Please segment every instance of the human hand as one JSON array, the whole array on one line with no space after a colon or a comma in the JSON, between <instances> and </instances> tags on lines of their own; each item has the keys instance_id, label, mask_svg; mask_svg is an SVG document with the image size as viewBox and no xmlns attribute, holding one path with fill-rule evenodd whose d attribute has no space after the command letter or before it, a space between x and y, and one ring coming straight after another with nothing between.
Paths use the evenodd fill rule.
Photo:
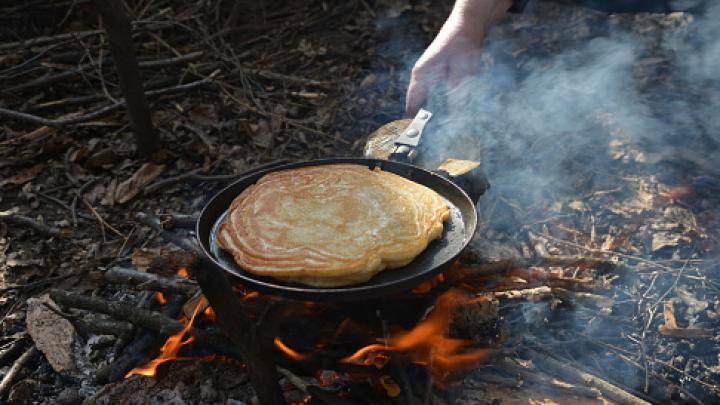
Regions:
<instances>
[{"instance_id":1,"label":"human hand","mask_svg":"<svg viewBox=\"0 0 720 405\"><path fill-rule=\"evenodd\" d=\"M430 91L442 84L446 85L448 100L448 108L451 112L462 109L467 97L467 92L463 90L462 84L471 77L479 64L485 32L507 11L511 4L511 0L458 0L444 25L434 40L414 65L410 82L406 96L406 113L413 117L427 100Z\"/></svg>"}]
</instances>

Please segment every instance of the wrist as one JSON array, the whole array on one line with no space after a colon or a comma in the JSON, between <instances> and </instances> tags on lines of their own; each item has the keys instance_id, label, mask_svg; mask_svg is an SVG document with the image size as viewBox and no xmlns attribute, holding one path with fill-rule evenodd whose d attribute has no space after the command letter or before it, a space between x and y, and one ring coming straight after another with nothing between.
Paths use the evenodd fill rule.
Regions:
<instances>
[{"instance_id":1,"label":"wrist","mask_svg":"<svg viewBox=\"0 0 720 405\"><path fill-rule=\"evenodd\" d=\"M506 14L513 4L513 0L457 0L450 15L449 20L453 20L461 27L463 31L471 32L474 36L484 37L485 33L501 18Z\"/></svg>"}]
</instances>

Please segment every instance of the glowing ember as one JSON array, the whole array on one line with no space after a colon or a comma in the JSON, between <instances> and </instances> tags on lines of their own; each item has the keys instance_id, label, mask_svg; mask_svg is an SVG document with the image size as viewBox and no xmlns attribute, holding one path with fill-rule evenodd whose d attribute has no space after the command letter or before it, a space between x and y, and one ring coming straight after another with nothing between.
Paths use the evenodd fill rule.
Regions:
<instances>
[{"instance_id":1,"label":"glowing ember","mask_svg":"<svg viewBox=\"0 0 720 405\"><path fill-rule=\"evenodd\" d=\"M242 301L249 300L254 298L259 297L259 293L255 291L251 291L251 292L244 293L242 297L241 298Z\"/></svg>"},{"instance_id":2,"label":"glowing ember","mask_svg":"<svg viewBox=\"0 0 720 405\"><path fill-rule=\"evenodd\" d=\"M162 292L156 292L154 295L154 299L161 305L165 305L167 302L167 301Z\"/></svg>"},{"instance_id":3,"label":"glowing ember","mask_svg":"<svg viewBox=\"0 0 720 405\"><path fill-rule=\"evenodd\" d=\"M427 366L434 383L439 384L446 378L449 373L469 368L487 358L490 350L484 349L468 349L472 342L466 340L450 338L445 336L454 308L474 302L477 298L470 297L458 289L451 289L441 295L436 302L435 309L429 314L427 318L410 331L399 333L392 337L384 344L373 344L360 349L352 355L344 359L343 362L360 365L374 365L379 368L383 367L387 361L387 352L399 352L407 354L414 363Z\"/></svg>"},{"instance_id":4,"label":"glowing ember","mask_svg":"<svg viewBox=\"0 0 720 405\"><path fill-rule=\"evenodd\" d=\"M181 277L188 277L189 274L187 268L183 267L180 267L177 272L177 275Z\"/></svg>"},{"instance_id":5,"label":"glowing ember","mask_svg":"<svg viewBox=\"0 0 720 405\"><path fill-rule=\"evenodd\" d=\"M185 336L192 326L195 318L201 307L204 300L200 300L197 305L189 321L184 317L181 319L186 321L184 328L179 332L169 337L160 350L160 355L146 364L135 368L129 371L125 376L125 379L137 374L151 377L156 375L156 371L158 366L163 363L172 360L198 360L198 358L190 357L177 357L180 349L194 341L194 337L189 336L184 340ZM211 360L209 358L204 360Z\"/></svg>"},{"instance_id":6,"label":"glowing ember","mask_svg":"<svg viewBox=\"0 0 720 405\"><path fill-rule=\"evenodd\" d=\"M281 341L279 337L274 338L274 344L276 348L277 348L289 357L295 360L299 361L306 360L310 356L305 354L300 353L291 348Z\"/></svg>"},{"instance_id":7,"label":"glowing ember","mask_svg":"<svg viewBox=\"0 0 720 405\"><path fill-rule=\"evenodd\" d=\"M216 322L216 314L212 307L208 306L205 310L203 314L206 321L212 322Z\"/></svg>"}]
</instances>

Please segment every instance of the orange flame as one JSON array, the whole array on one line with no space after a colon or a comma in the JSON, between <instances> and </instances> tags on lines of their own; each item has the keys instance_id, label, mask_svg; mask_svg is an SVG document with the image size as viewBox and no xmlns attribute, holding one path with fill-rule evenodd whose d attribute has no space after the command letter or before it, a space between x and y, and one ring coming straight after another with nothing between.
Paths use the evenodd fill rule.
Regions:
<instances>
[{"instance_id":1,"label":"orange flame","mask_svg":"<svg viewBox=\"0 0 720 405\"><path fill-rule=\"evenodd\" d=\"M490 351L486 349L467 349L473 342L465 340L452 338L445 336L454 308L474 302L476 298L469 297L459 289L451 289L441 295L436 302L434 310L429 314L427 318L410 331L398 333L385 344L373 344L362 348L342 361L348 363L360 365L374 365L378 368L382 368L387 362L387 352L399 352L406 353L414 363L427 366L434 383L439 384L444 380L450 372L466 369L486 359Z\"/></svg>"},{"instance_id":2,"label":"orange flame","mask_svg":"<svg viewBox=\"0 0 720 405\"><path fill-rule=\"evenodd\" d=\"M445 281L445 277L443 273L440 273L432 279L419 284L410 291L416 294L423 294L427 293L434 288L439 284L443 283Z\"/></svg>"},{"instance_id":3,"label":"orange flame","mask_svg":"<svg viewBox=\"0 0 720 405\"><path fill-rule=\"evenodd\" d=\"M216 322L216 314L213 308L209 306L205 309L204 314L204 319L211 322Z\"/></svg>"},{"instance_id":4,"label":"orange flame","mask_svg":"<svg viewBox=\"0 0 720 405\"><path fill-rule=\"evenodd\" d=\"M274 344L276 348L277 348L289 357L297 361L305 360L309 358L309 355L300 353L291 348L281 341L279 337L274 338Z\"/></svg>"},{"instance_id":5,"label":"orange flame","mask_svg":"<svg viewBox=\"0 0 720 405\"><path fill-rule=\"evenodd\" d=\"M161 348L159 356L142 366L137 367L129 371L125 376L126 379L134 375L142 375L152 377L156 375L156 371L158 366L163 363L172 360L197 360L197 358L191 357L179 357L178 354L181 348L193 342L195 337L189 336L184 340L185 336L192 326L195 318L203 304L203 300L199 300L189 321L184 317L182 317L186 322L182 330L174 335L170 336Z\"/></svg>"},{"instance_id":6,"label":"orange flame","mask_svg":"<svg viewBox=\"0 0 720 405\"><path fill-rule=\"evenodd\" d=\"M177 275L181 277L188 277L189 274L187 268L185 267L180 267L177 272Z\"/></svg>"},{"instance_id":7,"label":"orange flame","mask_svg":"<svg viewBox=\"0 0 720 405\"><path fill-rule=\"evenodd\" d=\"M156 292L154 295L154 299L161 305L165 305L167 302L167 301L162 292Z\"/></svg>"}]
</instances>

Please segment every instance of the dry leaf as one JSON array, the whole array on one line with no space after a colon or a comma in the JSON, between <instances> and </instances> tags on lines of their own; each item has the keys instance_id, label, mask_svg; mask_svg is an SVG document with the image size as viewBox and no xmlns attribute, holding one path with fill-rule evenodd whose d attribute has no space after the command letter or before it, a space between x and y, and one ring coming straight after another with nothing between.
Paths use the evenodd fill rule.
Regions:
<instances>
[{"instance_id":1,"label":"dry leaf","mask_svg":"<svg viewBox=\"0 0 720 405\"><path fill-rule=\"evenodd\" d=\"M101 167L104 165L113 163L117 161L119 157L115 151L111 148L106 148L95 153L88 157L85 163L86 166L90 168L96 168Z\"/></svg>"},{"instance_id":2,"label":"dry leaf","mask_svg":"<svg viewBox=\"0 0 720 405\"><path fill-rule=\"evenodd\" d=\"M117 179L113 178L106 188L105 193L100 203L104 206L113 206L115 202L115 195L117 187Z\"/></svg>"},{"instance_id":3,"label":"dry leaf","mask_svg":"<svg viewBox=\"0 0 720 405\"><path fill-rule=\"evenodd\" d=\"M142 189L160 175L164 169L165 165L158 165L150 162L146 163L127 180L119 184L115 193L115 201L122 204L130 200L142 191Z\"/></svg>"},{"instance_id":4,"label":"dry leaf","mask_svg":"<svg viewBox=\"0 0 720 405\"><path fill-rule=\"evenodd\" d=\"M8 186L16 186L21 185L30 181L34 179L37 175L41 173L45 167L45 164L40 163L24 170L17 174L6 179L0 180L0 188Z\"/></svg>"}]
</instances>

